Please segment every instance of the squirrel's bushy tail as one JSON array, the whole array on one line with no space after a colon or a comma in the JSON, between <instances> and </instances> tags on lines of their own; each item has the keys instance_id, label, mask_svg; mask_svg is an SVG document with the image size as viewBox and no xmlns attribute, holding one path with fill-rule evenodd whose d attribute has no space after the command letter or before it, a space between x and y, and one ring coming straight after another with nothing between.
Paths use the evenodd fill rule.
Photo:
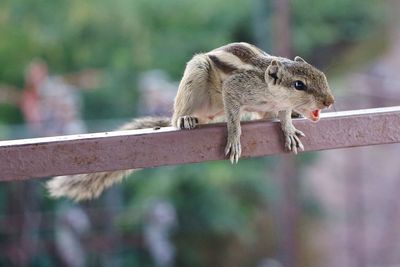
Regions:
<instances>
[{"instance_id":1,"label":"squirrel's bushy tail","mask_svg":"<svg viewBox=\"0 0 400 267\"><path fill-rule=\"evenodd\" d=\"M72 199L78 201L96 198L103 192L103 190L122 180L126 176L135 171L136 170L120 170L120 171L92 173L88 174L82 174L67 176L60 176L52 178L46 185L47 188L51 197L59 198L60 197L67 197ZM170 126L171 119L166 117L143 117L145 118L136 119L131 122L124 125L117 130L129 130L159 127L165 127Z\"/></svg>"},{"instance_id":2,"label":"squirrel's bushy tail","mask_svg":"<svg viewBox=\"0 0 400 267\"><path fill-rule=\"evenodd\" d=\"M81 174L69 176L59 176L54 178L47 182L46 186L49 192L50 196L56 198L63 197L67 197L72 199L76 201L86 200L98 197L103 191L105 189L116 183L121 181L124 177L133 172L135 170L123 170L125 171L103 172L94 173L86 174Z\"/></svg>"}]
</instances>

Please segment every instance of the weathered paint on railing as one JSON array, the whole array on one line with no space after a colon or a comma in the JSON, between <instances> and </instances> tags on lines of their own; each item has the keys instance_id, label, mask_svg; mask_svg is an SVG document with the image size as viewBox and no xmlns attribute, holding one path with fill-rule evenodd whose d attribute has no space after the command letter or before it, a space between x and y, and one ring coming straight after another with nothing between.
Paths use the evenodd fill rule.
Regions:
<instances>
[{"instance_id":1,"label":"weathered paint on railing","mask_svg":"<svg viewBox=\"0 0 400 267\"><path fill-rule=\"evenodd\" d=\"M223 154L226 137L226 126L222 124L201 125L198 129L180 131L169 127L158 130L147 129L143 130L123 131L41 138L4 141L0 141L0 177L2 181L59 175L162 166L225 159ZM322 119L316 124L303 119L294 120L295 126L307 135L302 140L306 151L311 151L340 148L395 143L400 142L400 107L335 112L322 114ZM243 151L242 157L254 157L284 153L283 146L283 137L277 122L256 121L242 123L242 135L241 140Z\"/></svg>"}]
</instances>

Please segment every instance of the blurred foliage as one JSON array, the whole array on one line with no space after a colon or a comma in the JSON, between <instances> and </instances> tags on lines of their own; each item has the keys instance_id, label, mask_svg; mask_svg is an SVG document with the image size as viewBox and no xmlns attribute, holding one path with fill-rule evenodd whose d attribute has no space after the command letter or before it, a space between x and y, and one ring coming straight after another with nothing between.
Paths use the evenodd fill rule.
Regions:
<instances>
[{"instance_id":1,"label":"blurred foliage","mask_svg":"<svg viewBox=\"0 0 400 267\"><path fill-rule=\"evenodd\" d=\"M380 1L376 0L357 0L351 1L347 0L329 1L296 0L292 1L293 7L293 35L292 39L294 48L296 53L311 59L313 63L323 68L337 62L338 58L351 56L354 61L366 61L362 58L352 57L348 50L354 45L361 43L368 43L375 42L379 32L380 36L380 43L385 42L382 32L387 24L387 6Z\"/></svg>"},{"instance_id":2,"label":"blurred foliage","mask_svg":"<svg viewBox=\"0 0 400 267\"><path fill-rule=\"evenodd\" d=\"M172 237L177 250L177 266L254 266L260 258L277 249L276 234L273 219L274 213L272 207L279 197L271 178L265 171L273 166L274 160L255 159L247 160L243 159L240 166L233 166L228 162L214 162L143 170L131 176L124 187L125 195L131 202L128 209L120 216L120 227L124 232L131 233L137 229L143 228L149 208L154 201L161 200L171 202L177 210L178 224ZM264 250L257 251L261 239ZM241 257L236 258L240 253ZM232 253L232 249L237 252Z\"/></svg>"},{"instance_id":3,"label":"blurred foliage","mask_svg":"<svg viewBox=\"0 0 400 267\"><path fill-rule=\"evenodd\" d=\"M381 1L371 0L355 0L351 1L347 0L329 1L298 0L293 2L293 32L294 36L293 39L295 48L299 54L312 54L315 48L322 48L328 46L332 46L360 41L365 41L379 29L384 21L382 18L385 6Z\"/></svg>"},{"instance_id":4,"label":"blurred foliage","mask_svg":"<svg viewBox=\"0 0 400 267\"><path fill-rule=\"evenodd\" d=\"M18 122L20 122L23 120L22 116L21 111L19 108L14 105L10 104L7 103L7 104L0 105L0 118L2 118L0 121L6 124L10 124ZM4 135L0 134L0 136L7 136L5 135ZM1 133L1 129L0 131Z\"/></svg>"},{"instance_id":5,"label":"blurred foliage","mask_svg":"<svg viewBox=\"0 0 400 267\"><path fill-rule=\"evenodd\" d=\"M3 67L0 67L0 81L23 86L23 70L32 58L40 57L48 61L51 72L58 73L75 71L90 67L106 69L107 80L102 89L86 94L86 118L92 119L133 115L135 111L136 87L136 79L139 72L156 68L167 70L175 79L179 78L185 62L195 52L208 50L232 39L232 33L239 24L249 19L249 2L234 0L228 4L223 0L209 1L181 1L177 0L165 1L160 0L112 1L102 0L94 1L62 0L56 1L17 0L0 2L0 34L3 40L0 44L0 59Z\"/></svg>"},{"instance_id":6,"label":"blurred foliage","mask_svg":"<svg viewBox=\"0 0 400 267\"><path fill-rule=\"evenodd\" d=\"M6 0L0 2L0 35L3 39L0 43L0 81L22 87L24 69L31 60L38 57L45 59L53 73L73 72L87 68L100 68L106 71L106 81L98 91L85 93L85 119L119 117L129 117L134 115L138 72L158 68L165 70L175 79L179 79L186 61L196 52L207 51L228 42L237 41L255 42L252 30L252 9L257 1L223 0L191 1L173 0L168 1L158 0L113 1L101 0L60 0L56 1L44 0ZM323 1L299 0L293 2L293 41L296 52L306 57L312 56L316 48L339 45L344 42L354 42L367 37L379 24L378 18L382 17L382 6L378 0L357 0ZM0 121L4 121L4 116L0 116Z\"/></svg>"},{"instance_id":7,"label":"blurred foliage","mask_svg":"<svg viewBox=\"0 0 400 267\"><path fill-rule=\"evenodd\" d=\"M0 84L11 84L22 88L24 84L24 69L33 58L42 58L48 62L51 72L57 74L69 73L89 68L104 69L105 81L98 90L84 92L85 112L85 119L98 119L134 116L137 97L137 78L141 71L158 68L167 71L175 81L179 79L186 61L196 52L206 51L232 41L255 41L252 25L255 1L226 0L167 0L84 0L1 0L0 5ZM124 234L140 235L149 208L154 201L160 199L172 202L177 211L179 225L175 230L173 237L177 250L177 266L253 266L263 257L273 257L278 248L276 242L278 226L274 225L272 207L279 197L276 187L272 182L270 171L276 159L263 159L241 160L239 165L232 166L227 162L216 162L143 170L126 181L123 187L123 202L126 208L122 211L117 225ZM379 0L348 0L326 1L292 0L294 50L306 58L315 56L318 52L352 43L362 42L384 23L381 19L384 10ZM149 255L142 248L132 249L123 248L116 253L123 256L123 266L152 266ZM23 121L17 108L4 105L0 107L0 122L5 123ZM303 199L303 217L319 215L318 208L311 198ZM59 202L47 199L40 201L42 210L55 210ZM12 193L0 188L1 213L8 209L3 206ZM44 252L36 266L52 266L51 261ZM298 165L310 162L310 153L298 158ZM91 266L99 266L98 260L92 259ZM336 53L329 53L329 57L335 57ZM306 247L301 251L307 254Z\"/></svg>"}]
</instances>

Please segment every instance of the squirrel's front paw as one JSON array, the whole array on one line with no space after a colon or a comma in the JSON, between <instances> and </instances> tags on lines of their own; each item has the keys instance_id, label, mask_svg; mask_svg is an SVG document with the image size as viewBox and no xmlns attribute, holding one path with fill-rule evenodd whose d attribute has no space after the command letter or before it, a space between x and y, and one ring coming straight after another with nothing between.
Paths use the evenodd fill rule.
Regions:
<instances>
[{"instance_id":1,"label":"squirrel's front paw","mask_svg":"<svg viewBox=\"0 0 400 267\"><path fill-rule=\"evenodd\" d=\"M227 144L225 150L225 156L230 155L229 157L232 164L235 163L237 163L241 155L241 148L240 139L234 138L228 138Z\"/></svg>"},{"instance_id":2,"label":"squirrel's front paw","mask_svg":"<svg viewBox=\"0 0 400 267\"><path fill-rule=\"evenodd\" d=\"M300 137L304 137L305 135L302 131L298 130L293 127L293 129L291 129L288 131L284 132L285 140L285 148L289 151L294 152L292 153L297 154L299 148L300 151L304 151L304 147L302 143L299 138Z\"/></svg>"}]
</instances>

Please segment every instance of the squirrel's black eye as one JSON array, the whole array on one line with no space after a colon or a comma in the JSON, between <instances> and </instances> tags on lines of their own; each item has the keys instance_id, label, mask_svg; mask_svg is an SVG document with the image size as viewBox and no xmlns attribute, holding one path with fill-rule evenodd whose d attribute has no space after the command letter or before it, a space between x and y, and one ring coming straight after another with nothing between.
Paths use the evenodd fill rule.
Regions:
<instances>
[{"instance_id":1,"label":"squirrel's black eye","mask_svg":"<svg viewBox=\"0 0 400 267\"><path fill-rule=\"evenodd\" d=\"M306 85L301 81L299 80L294 82L294 86L296 90L305 90L307 89Z\"/></svg>"}]
</instances>

